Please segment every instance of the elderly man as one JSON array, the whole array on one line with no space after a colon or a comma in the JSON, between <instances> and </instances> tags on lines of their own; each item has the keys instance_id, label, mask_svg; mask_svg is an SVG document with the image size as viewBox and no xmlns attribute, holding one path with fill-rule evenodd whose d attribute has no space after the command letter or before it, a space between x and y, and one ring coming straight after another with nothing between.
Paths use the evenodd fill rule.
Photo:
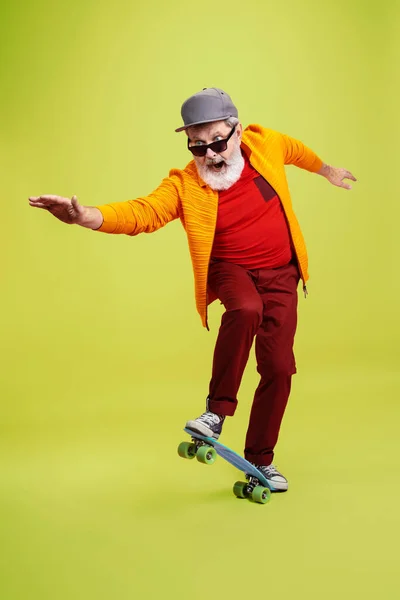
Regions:
<instances>
[{"instance_id":1,"label":"elderly man","mask_svg":"<svg viewBox=\"0 0 400 600\"><path fill-rule=\"evenodd\" d=\"M29 205L47 210L62 221L107 233L134 235L153 232L179 217L187 235L194 273L196 306L203 325L208 329L207 306L218 298L225 308L215 347L211 380L204 414L186 423L188 429L216 438L220 436L226 416L234 416L237 404L237 396L254 338L257 365L260 381L254 396L244 450L245 458L258 467L269 481L272 491L288 490L288 481L272 463L281 423L290 393L292 376L296 371L293 347L297 321L297 288L301 278L305 297L307 293L308 263L305 243L293 210L284 167L290 164L323 176L332 184L347 189L352 188L344 179L357 180L348 170L325 165L318 156L301 142L288 136L255 124L243 129L238 119L238 112L227 92L217 88L206 88L185 100L181 110L183 125L175 131L186 131L188 149L194 157L183 170L172 169L156 190L147 197L94 207L80 205L76 197L44 196L29 198Z\"/></svg>"}]
</instances>

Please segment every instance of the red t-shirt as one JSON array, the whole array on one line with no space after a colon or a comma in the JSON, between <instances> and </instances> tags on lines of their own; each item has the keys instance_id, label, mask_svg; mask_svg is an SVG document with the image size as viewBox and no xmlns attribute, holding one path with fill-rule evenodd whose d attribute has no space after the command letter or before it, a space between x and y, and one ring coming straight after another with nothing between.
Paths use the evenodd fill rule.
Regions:
<instances>
[{"instance_id":1,"label":"red t-shirt","mask_svg":"<svg viewBox=\"0 0 400 600\"><path fill-rule=\"evenodd\" d=\"M253 168L244 152L245 165L239 180L228 189L219 192L219 203L215 236L211 256L212 258L240 265L248 269L269 268L276 268L288 264L291 260L293 255L291 238L284 211L279 198L268 182Z\"/></svg>"}]
</instances>

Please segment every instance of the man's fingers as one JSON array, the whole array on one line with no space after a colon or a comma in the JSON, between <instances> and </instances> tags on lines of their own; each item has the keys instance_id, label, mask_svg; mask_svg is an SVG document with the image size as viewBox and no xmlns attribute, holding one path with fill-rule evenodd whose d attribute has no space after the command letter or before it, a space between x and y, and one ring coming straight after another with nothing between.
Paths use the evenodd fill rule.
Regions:
<instances>
[{"instance_id":1,"label":"man's fingers","mask_svg":"<svg viewBox=\"0 0 400 600\"><path fill-rule=\"evenodd\" d=\"M32 205L39 203L38 202L41 204L50 204L50 201L44 202L42 202L42 200L40 196L36 197L38 198L32 198L34 197L29 198L29 204L33 204Z\"/></svg>"},{"instance_id":2,"label":"man's fingers","mask_svg":"<svg viewBox=\"0 0 400 600\"><path fill-rule=\"evenodd\" d=\"M50 195L45 195L43 196L35 197L31 197L30 196L29 201L35 203L39 202L40 203L48 206L61 205L70 203L70 200L66 198L58 196Z\"/></svg>"},{"instance_id":3,"label":"man's fingers","mask_svg":"<svg viewBox=\"0 0 400 600\"><path fill-rule=\"evenodd\" d=\"M41 201L60 202L60 201L63 202L69 199L55 195L44 195L39 197Z\"/></svg>"},{"instance_id":4,"label":"man's fingers","mask_svg":"<svg viewBox=\"0 0 400 600\"><path fill-rule=\"evenodd\" d=\"M357 180L351 172L347 171L346 172L345 177L354 181L358 181Z\"/></svg>"},{"instance_id":5,"label":"man's fingers","mask_svg":"<svg viewBox=\"0 0 400 600\"><path fill-rule=\"evenodd\" d=\"M48 211L49 207L50 206L37 202L34 203L30 202L30 206L40 208L47 209Z\"/></svg>"}]
</instances>

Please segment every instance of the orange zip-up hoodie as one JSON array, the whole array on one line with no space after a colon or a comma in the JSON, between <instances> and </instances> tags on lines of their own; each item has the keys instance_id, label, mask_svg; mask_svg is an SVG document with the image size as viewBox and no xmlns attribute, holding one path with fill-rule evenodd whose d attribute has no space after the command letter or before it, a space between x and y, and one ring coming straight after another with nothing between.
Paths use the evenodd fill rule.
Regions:
<instances>
[{"instance_id":1,"label":"orange zip-up hoodie","mask_svg":"<svg viewBox=\"0 0 400 600\"><path fill-rule=\"evenodd\" d=\"M207 308L217 297L207 288L208 270L215 232L218 208L218 192L211 189L199 176L194 159L182 170L173 168L156 190L147 196L128 201L97 206L102 213L104 221L98 230L106 233L134 235L154 232L179 217L186 232L194 274L196 307L203 325L208 331ZM290 163L312 172L319 171L323 163L317 155L298 140L256 124L250 124L243 132L241 147L248 157L253 167L268 181L279 197L286 216L304 287L308 278L308 260L305 242L293 209L284 166Z\"/></svg>"}]
</instances>

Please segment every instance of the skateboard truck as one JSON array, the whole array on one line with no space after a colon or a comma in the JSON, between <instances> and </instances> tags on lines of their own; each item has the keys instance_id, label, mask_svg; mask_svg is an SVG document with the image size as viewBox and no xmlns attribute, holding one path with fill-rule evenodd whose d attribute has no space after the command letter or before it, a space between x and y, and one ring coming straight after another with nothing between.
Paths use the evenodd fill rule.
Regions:
<instances>
[{"instance_id":1,"label":"skateboard truck","mask_svg":"<svg viewBox=\"0 0 400 600\"><path fill-rule=\"evenodd\" d=\"M179 445L178 449L178 453L182 458L186 458L191 459L195 457L200 463L207 464L213 464L217 457L217 453L214 447L210 444L201 439L192 436L192 442L183 442Z\"/></svg>"}]
</instances>

